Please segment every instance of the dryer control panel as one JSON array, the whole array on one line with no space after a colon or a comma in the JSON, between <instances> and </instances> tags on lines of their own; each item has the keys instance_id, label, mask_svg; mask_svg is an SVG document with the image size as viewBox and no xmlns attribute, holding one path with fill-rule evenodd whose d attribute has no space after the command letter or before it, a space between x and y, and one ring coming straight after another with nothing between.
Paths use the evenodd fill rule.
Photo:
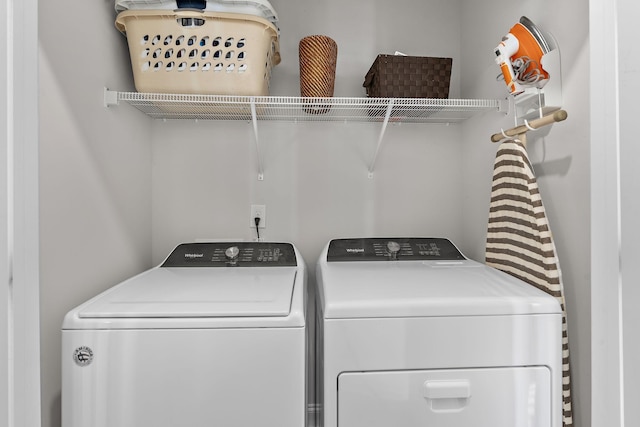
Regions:
<instances>
[{"instance_id":1,"label":"dryer control panel","mask_svg":"<svg viewBox=\"0 0 640 427\"><path fill-rule=\"evenodd\" d=\"M286 243L253 242L210 242L205 243L185 243L180 245L170 254L161 267L247 267L284 266L297 266L295 251L292 244Z\"/></svg>"},{"instance_id":2,"label":"dryer control panel","mask_svg":"<svg viewBox=\"0 0 640 427\"><path fill-rule=\"evenodd\" d=\"M439 260L464 260L465 258L448 239L440 238L355 238L353 239L339 239L333 240L329 243L327 258L327 262L364 261L383 261L387 260L396 261Z\"/></svg>"}]
</instances>

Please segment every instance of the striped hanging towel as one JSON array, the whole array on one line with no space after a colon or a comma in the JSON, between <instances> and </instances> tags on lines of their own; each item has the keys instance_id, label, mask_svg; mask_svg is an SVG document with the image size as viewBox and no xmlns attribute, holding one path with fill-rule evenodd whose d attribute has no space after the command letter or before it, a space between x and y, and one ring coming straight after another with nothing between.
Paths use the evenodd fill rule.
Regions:
<instances>
[{"instance_id":1,"label":"striped hanging towel","mask_svg":"<svg viewBox=\"0 0 640 427\"><path fill-rule=\"evenodd\" d=\"M563 426L573 426L567 322L563 286L555 247L535 176L524 145L518 139L504 141L497 152L494 169L486 245L486 264L512 275L554 296L559 302L562 308L563 394Z\"/></svg>"}]
</instances>

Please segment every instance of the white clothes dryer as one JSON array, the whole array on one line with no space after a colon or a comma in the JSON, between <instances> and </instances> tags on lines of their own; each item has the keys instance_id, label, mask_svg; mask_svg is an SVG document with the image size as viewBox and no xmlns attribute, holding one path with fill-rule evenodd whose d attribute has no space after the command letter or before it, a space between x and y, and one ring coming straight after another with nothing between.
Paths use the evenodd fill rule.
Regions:
<instances>
[{"instance_id":1,"label":"white clothes dryer","mask_svg":"<svg viewBox=\"0 0 640 427\"><path fill-rule=\"evenodd\" d=\"M332 240L324 250L317 265L317 368L316 378L319 415L318 425L326 427L389 427L443 426L450 427L558 427L562 426L561 309L555 298L511 276L464 257L449 240L430 238L366 238Z\"/></svg>"},{"instance_id":2,"label":"white clothes dryer","mask_svg":"<svg viewBox=\"0 0 640 427\"><path fill-rule=\"evenodd\" d=\"M163 263L108 290L71 311L65 317L62 329L62 424L66 427L204 427L216 426L235 427L258 426L300 427L306 425L307 344L305 314L306 269L300 254L291 243L240 242L236 243L192 243L179 245Z\"/></svg>"}]
</instances>

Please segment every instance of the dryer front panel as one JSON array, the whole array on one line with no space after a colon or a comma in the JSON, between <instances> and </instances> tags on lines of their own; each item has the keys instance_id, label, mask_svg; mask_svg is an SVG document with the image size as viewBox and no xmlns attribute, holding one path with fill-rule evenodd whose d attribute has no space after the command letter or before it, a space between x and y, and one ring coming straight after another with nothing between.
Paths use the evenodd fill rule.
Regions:
<instances>
[{"instance_id":1,"label":"dryer front panel","mask_svg":"<svg viewBox=\"0 0 640 427\"><path fill-rule=\"evenodd\" d=\"M551 418L550 371L545 367L512 367L502 368L408 371L357 372L340 374L338 381L338 427L383 427L436 426L459 427L469 426L482 427L548 427L553 424Z\"/></svg>"}]
</instances>

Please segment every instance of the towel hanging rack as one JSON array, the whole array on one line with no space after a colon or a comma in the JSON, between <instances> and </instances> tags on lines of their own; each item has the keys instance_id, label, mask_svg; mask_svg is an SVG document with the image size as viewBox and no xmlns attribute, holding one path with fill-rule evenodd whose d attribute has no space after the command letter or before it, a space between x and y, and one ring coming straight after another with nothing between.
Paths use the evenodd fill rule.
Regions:
<instances>
[{"instance_id":1,"label":"towel hanging rack","mask_svg":"<svg viewBox=\"0 0 640 427\"><path fill-rule=\"evenodd\" d=\"M498 142L507 137L523 135L529 130L534 130L547 125L557 122L564 121L569 116L565 110L556 110L556 111L543 117L531 120L522 125L491 135L491 142Z\"/></svg>"}]
</instances>

